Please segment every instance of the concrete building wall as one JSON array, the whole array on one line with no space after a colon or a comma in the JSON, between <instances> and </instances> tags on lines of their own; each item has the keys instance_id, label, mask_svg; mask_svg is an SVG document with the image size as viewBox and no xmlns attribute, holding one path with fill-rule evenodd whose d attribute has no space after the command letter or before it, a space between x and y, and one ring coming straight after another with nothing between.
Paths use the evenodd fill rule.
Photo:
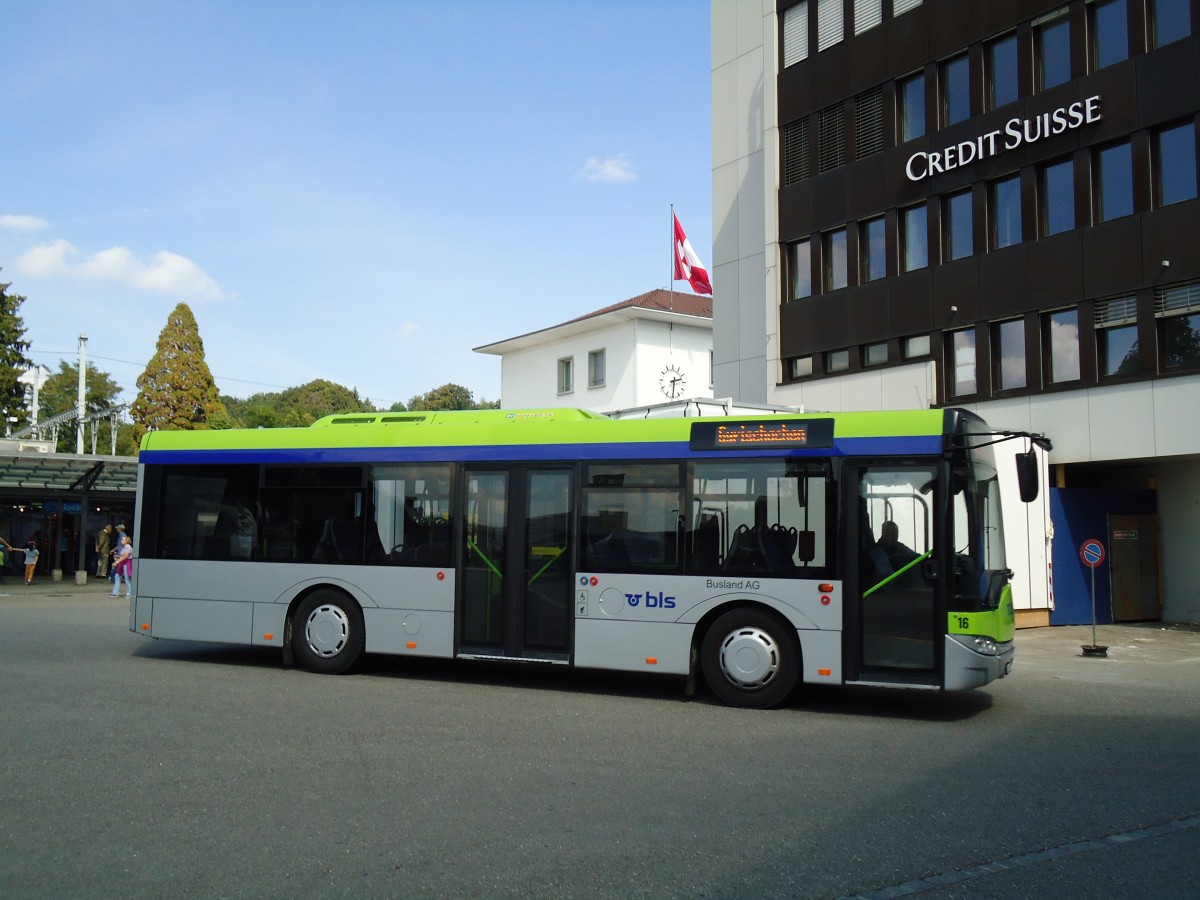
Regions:
<instances>
[{"instance_id":1,"label":"concrete building wall","mask_svg":"<svg viewBox=\"0 0 1200 900\"><path fill-rule=\"evenodd\" d=\"M935 334L931 360L798 382L783 371L787 355L780 350L780 302L784 294L780 220L777 23L774 0L712 0L714 347L714 394L747 402L830 410L918 408L953 404L975 409L996 429L1043 432L1055 442L1043 486L1053 478L1071 484L1076 472L1115 480L1136 468L1157 484L1160 507L1163 618L1168 621L1200 621L1200 601L1195 590L1200 558L1191 546L1200 527L1200 419L1190 413L1200 399L1200 376L1168 377L960 403L943 399L937 361L943 354ZM1049 511L1043 502L1014 512L1009 503L1008 542L1028 606L1048 603ZM1133 97L1123 79L1150 59L1147 55L1099 76L1102 92L1111 97L1109 130L1125 127ZM1200 264L1200 254L1176 241L1171 252L1150 253L1148 266L1171 256L1171 269L1135 274L1132 285L1166 277L1187 279ZM998 23L991 33L976 35L962 27L936 37L956 51L998 32L1006 15L1016 21L1055 4L1017 9L1015 4L987 8ZM1145 212L1145 236L1123 245L1140 251L1142 241L1165 241L1182 230L1168 225L1191 210L1185 203L1162 212ZM1093 296L1128 287L1094 288L1115 264L1112 254L1092 250L1074 279ZM1044 258L1051 244L1026 241L1007 255L978 253L978 264L1002 280L1021 270L1001 264L1041 249ZM1036 286L1042 310L1077 299L1072 295L1050 296L1045 286L1031 283L1007 293L1025 299ZM1133 226L1131 220L1079 231L1082 245ZM995 286L982 276L974 290L963 289L964 311L974 308L985 288L995 295ZM1173 46L1155 59L1170 60L1193 51L1194 39ZM921 15L945 15L962 9L969 20L967 5L941 3ZM907 14L901 25L911 44L918 15ZM842 98L829 85L812 85L828 96L814 107ZM912 67L935 61L934 55L911 60ZM896 198L881 197L880 209L897 205ZM845 300L832 297L813 302L837 305Z\"/></svg>"}]
</instances>

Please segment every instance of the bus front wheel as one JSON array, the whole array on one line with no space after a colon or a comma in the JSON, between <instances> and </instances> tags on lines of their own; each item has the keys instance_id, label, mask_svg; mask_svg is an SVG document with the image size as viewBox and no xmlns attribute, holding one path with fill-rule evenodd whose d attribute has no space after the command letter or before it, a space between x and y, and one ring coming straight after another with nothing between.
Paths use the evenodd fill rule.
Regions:
<instances>
[{"instance_id":1,"label":"bus front wheel","mask_svg":"<svg viewBox=\"0 0 1200 900\"><path fill-rule=\"evenodd\" d=\"M793 627L779 618L761 610L739 609L722 614L705 633L701 651L702 668L707 685L719 699L732 706L761 709L773 707L785 700L796 685L800 670L800 647Z\"/></svg>"},{"instance_id":2,"label":"bus front wheel","mask_svg":"<svg viewBox=\"0 0 1200 900\"><path fill-rule=\"evenodd\" d=\"M364 621L361 609L353 600L339 591L319 590L305 598L297 608L292 624L292 646L295 657L306 667L323 673L338 674L345 672L358 661L364 647Z\"/></svg>"}]
</instances>

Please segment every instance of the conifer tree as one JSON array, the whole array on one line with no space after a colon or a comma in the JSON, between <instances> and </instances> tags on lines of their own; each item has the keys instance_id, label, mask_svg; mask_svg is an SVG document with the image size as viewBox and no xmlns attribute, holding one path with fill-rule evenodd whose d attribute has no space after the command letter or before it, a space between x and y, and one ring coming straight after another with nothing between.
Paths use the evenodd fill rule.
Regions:
<instances>
[{"instance_id":1,"label":"conifer tree","mask_svg":"<svg viewBox=\"0 0 1200 900\"><path fill-rule=\"evenodd\" d=\"M129 412L134 421L134 438L137 443L148 430L204 430L229 419L219 396L214 380L205 360L203 345L193 313L186 304L180 302L170 314L166 325L160 334L154 355L136 382L139 393Z\"/></svg>"},{"instance_id":2,"label":"conifer tree","mask_svg":"<svg viewBox=\"0 0 1200 900\"><path fill-rule=\"evenodd\" d=\"M24 339L25 325L19 311L26 297L8 293L10 284L0 282L0 407L7 410L9 416L17 416L19 425L28 421L28 413L25 406L25 385L18 381L19 376L33 366L26 354L31 344Z\"/></svg>"}]
</instances>

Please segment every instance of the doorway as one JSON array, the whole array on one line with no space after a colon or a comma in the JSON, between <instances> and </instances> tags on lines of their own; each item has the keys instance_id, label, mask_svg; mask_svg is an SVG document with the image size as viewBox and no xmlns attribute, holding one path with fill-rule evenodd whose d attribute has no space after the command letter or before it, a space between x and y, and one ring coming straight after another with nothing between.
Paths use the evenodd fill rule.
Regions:
<instances>
[{"instance_id":1,"label":"doorway","mask_svg":"<svg viewBox=\"0 0 1200 900\"><path fill-rule=\"evenodd\" d=\"M467 468L464 478L464 552L459 601L459 655L569 661L572 600L571 565L572 473L570 469L516 466L504 468Z\"/></svg>"}]
</instances>

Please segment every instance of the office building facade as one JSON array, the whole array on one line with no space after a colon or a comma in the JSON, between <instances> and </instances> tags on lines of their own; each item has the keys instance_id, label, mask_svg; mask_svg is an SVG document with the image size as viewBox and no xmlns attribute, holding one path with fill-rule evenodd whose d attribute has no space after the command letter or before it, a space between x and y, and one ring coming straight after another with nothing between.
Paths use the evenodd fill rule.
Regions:
<instances>
[{"instance_id":1,"label":"office building facade","mask_svg":"<svg viewBox=\"0 0 1200 900\"><path fill-rule=\"evenodd\" d=\"M1110 549L1099 595L1100 619L1200 621L1200 555L1191 547L1200 522L1200 206L1197 188L1197 115L1200 110L1200 2L1179 0L712 0L714 391L747 401L840 410L962 405L980 412L995 428L1043 432L1055 442L1046 473L1051 490L1034 507L1013 511L1010 545L1020 545L1025 623L1081 621L1090 602L1075 543L1097 537Z\"/></svg>"}]
</instances>

